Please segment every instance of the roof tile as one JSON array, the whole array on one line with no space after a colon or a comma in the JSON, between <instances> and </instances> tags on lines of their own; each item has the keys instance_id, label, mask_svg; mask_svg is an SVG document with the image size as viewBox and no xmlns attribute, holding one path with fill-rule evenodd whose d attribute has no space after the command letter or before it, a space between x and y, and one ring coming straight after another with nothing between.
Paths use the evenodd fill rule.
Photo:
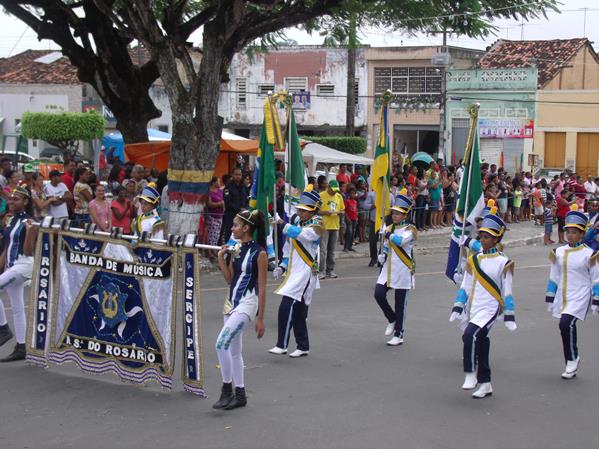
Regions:
<instances>
[{"instance_id":1,"label":"roof tile","mask_svg":"<svg viewBox=\"0 0 599 449\"><path fill-rule=\"evenodd\" d=\"M588 39L584 38L562 40L512 41L500 39L492 46L479 62L479 68L516 68L536 66L538 70L538 87L541 88L558 74L562 67L586 45L590 46L594 56L597 57Z\"/></svg>"}]
</instances>

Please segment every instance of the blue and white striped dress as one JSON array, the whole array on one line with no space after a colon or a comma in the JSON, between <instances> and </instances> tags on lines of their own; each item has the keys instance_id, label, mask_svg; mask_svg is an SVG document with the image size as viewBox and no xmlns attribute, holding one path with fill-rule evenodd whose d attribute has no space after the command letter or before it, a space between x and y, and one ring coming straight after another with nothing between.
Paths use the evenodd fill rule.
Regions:
<instances>
[{"instance_id":1,"label":"blue and white striped dress","mask_svg":"<svg viewBox=\"0 0 599 449\"><path fill-rule=\"evenodd\" d=\"M25 221L32 218L25 212L20 212L11 218L10 222L4 232L4 246L6 249L6 269L7 269L13 266L21 256L24 256L24 247L26 232Z\"/></svg>"},{"instance_id":2,"label":"blue and white striped dress","mask_svg":"<svg viewBox=\"0 0 599 449\"><path fill-rule=\"evenodd\" d=\"M246 314L251 320L256 316L258 309L258 257L260 252L264 251L264 247L253 241L241 244L240 252L235 257L233 261L233 276L230 287L229 294L224 307L224 314L229 314L235 311Z\"/></svg>"}]
</instances>

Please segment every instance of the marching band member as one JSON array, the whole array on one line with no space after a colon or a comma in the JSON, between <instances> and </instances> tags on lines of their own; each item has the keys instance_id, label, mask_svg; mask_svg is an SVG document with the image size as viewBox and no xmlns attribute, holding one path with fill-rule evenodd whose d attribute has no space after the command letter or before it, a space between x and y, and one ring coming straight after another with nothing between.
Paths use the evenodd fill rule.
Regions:
<instances>
[{"instance_id":1,"label":"marching band member","mask_svg":"<svg viewBox=\"0 0 599 449\"><path fill-rule=\"evenodd\" d=\"M164 239L166 234L166 223L162 220L156 209L161 196L155 188L155 184L151 183L144 187L142 193L139 197L142 214L138 215L132 222L132 230L136 236L140 236L144 232L148 232L151 239Z\"/></svg>"},{"instance_id":2,"label":"marching band member","mask_svg":"<svg viewBox=\"0 0 599 449\"><path fill-rule=\"evenodd\" d=\"M488 335L497 317L503 313L505 326L511 331L516 329L512 292L513 262L496 248L505 233L505 223L495 214L497 208L493 207L488 215L483 218L479 233L482 252L470 255L467 260L465 275L455 301L449 321L460 319L460 327L463 331L463 363L465 378L462 388L466 390L474 389L478 382L479 388L471 395L475 398L483 398L492 394L491 375L489 360L490 339Z\"/></svg>"},{"instance_id":3,"label":"marching band member","mask_svg":"<svg viewBox=\"0 0 599 449\"><path fill-rule=\"evenodd\" d=\"M217 338L216 350L219 361L223 384L219 400L214 404L212 408L229 410L245 406L247 401L244 383L244 365L242 353L242 337L244 328L257 316L255 327L258 338L262 337L265 331L264 320L266 293L267 260L264 216L259 210L243 211L237 214L233 221L232 235L239 243L232 252L226 244L218 253L218 262L224 277L230 287L229 294L224 307L224 325ZM257 241L253 240L254 231L257 231ZM230 256L227 262L226 257L228 252ZM236 386L233 394L233 382Z\"/></svg>"},{"instance_id":4,"label":"marching band member","mask_svg":"<svg viewBox=\"0 0 599 449\"><path fill-rule=\"evenodd\" d=\"M589 217L589 223L588 221L587 231L585 235L585 244L595 251L599 251L599 214L598 209L599 205L595 199L592 199L587 202L587 209Z\"/></svg>"},{"instance_id":5,"label":"marching band member","mask_svg":"<svg viewBox=\"0 0 599 449\"><path fill-rule=\"evenodd\" d=\"M455 284L461 284L464 276L464 272L467 260L470 255L479 253L482 249L478 235L473 238L467 237L463 238L460 250L460 259L453 277ZM486 206L482 211L480 216L475 218L477 231L480 229L483 217L485 217L490 211L494 204L494 200L489 199ZM453 220L459 230L461 228L461 224L457 218ZM466 230L470 231L471 227L470 223L466 222Z\"/></svg>"},{"instance_id":6,"label":"marching band member","mask_svg":"<svg viewBox=\"0 0 599 449\"><path fill-rule=\"evenodd\" d=\"M291 327L294 333L297 344L297 349L288 355L293 358L309 355L309 341L306 320L309 306L311 302L314 290L320 287L318 278L319 268L318 261L320 240L324 230L322 219L317 214L321 204L320 195L314 190L308 189L301 194L299 203L296 207L298 213L292 217L290 222L284 226L283 233L288 237L283 250L283 259L279 267L275 268L274 275L276 280L286 271L284 280L274 293L283 296L278 313L278 337L276 345L268 351L273 354L286 354L288 346Z\"/></svg>"},{"instance_id":7,"label":"marching band member","mask_svg":"<svg viewBox=\"0 0 599 449\"><path fill-rule=\"evenodd\" d=\"M377 257L382 266L375 288L374 297L382 310L388 322L385 332L387 336L395 334L387 343L390 347L404 344L404 327L407 298L407 292L414 288L414 271L413 248L417 235L416 227L407 220L408 215L413 204L412 200L406 194L405 188L395 197L395 204L391 207L392 223L384 228L385 241L383 252ZM389 304L387 300L387 292L391 289L395 289L395 311Z\"/></svg>"},{"instance_id":8,"label":"marching band member","mask_svg":"<svg viewBox=\"0 0 599 449\"><path fill-rule=\"evenodd\" d=\"M16 346L11 354L0 360L0 362L11 362L25 359L26 320L24 302L24 288L26 281L32 278L33 256L37 234L37 228L33 226L31 221L33 213L30 191L24 187L17 187L12 193L9 199L9 210L14 214L10 219L4 234L4 250L0 257L0 268L3 272L0 276L0 290L6 291L11 303L13 314L13 320L15 328ZM9 327L3 303L0 299L0 346L12 338L13 334Z\"/></svg>"},{"instance_id":9,"label":"marching band member","mask_svg":"<svg viewBox=\"0 0 599 449\"><path fill-rule=\"evenodd\" d=\"M577 344L577 331L576 324L577 320L584 320L590 307L595 316L599 311L599 253L595 252L584 243L584 238L588 220L587 215L577 210L577 205L572 205L565 218L566 239L569 244L553 249L550 253L551 268L547 287L546 300L548 304L548 309L555 317L560 319L559 324L566 366L565 371L560 375L564 379L572 379L577 375L577 371L580 361Z\"/></svg>"}]
</instances>

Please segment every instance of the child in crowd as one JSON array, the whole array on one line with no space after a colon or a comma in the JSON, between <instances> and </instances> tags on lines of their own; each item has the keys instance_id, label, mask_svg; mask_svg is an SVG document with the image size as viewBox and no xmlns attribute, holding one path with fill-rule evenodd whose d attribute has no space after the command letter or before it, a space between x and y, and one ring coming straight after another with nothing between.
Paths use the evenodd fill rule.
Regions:
<instances>
[{"instance_id":1,"label":"child in crowd","mask_svg":"<svg viewBox=\"0 0 599 449\"><path fill-rule=\"evenodd\" d=\"M543 221L545 229L544 238L544 244L547 245L555 243L551 238L553 227L554 208L553 201L548 199L545 203L543 214Z\"/></svg>"},{"instance_id":2,"label":"child in crowd","mask_svg":"<svg viewBox=\"0 0 599 449\"><path fill-rule=\"evenodd\" d=\"M543 221L543 204L542 191L540 183L536 183L534 188L532 191L532 198L534 211L534 215L535 225L542 225Z\"/></svg>"},{"instance_id":3,"label":"child in crowd","mask_svg":"<svg viewBox=\"0 0 599 449\"><path fill-rule=\"evenodd\" d=\"M346 225L345 238L345 242L343 251L346 252L350 251L355 252L353 245L356 228L358 220L358 210L357 193L353 186L348 192L344 201L345 209L345 219Z\"/></svg>"},{"instance_id":4,"label":"child in crowd","mask_svg":"<svg viewBox=\"0 0 599 449\"><path fill-rule=\"evenodd\" d=\"M522 181L521 185L522 193L521 217L521 221L529 221L531 212L530 205L530 186Z\"/></svg>"},{"instance_id":5,"label":"child in crowd","mask_svg":"<svg viewBox=\"0 0 599 449\"><path fill-rule=\"evenodd\" d=\"M522 204L523 193L521 184L517 184L515 191L514 189L513 210L513 221L517 224L521 219L520 211Z\"/></svg>"}]
</instances>

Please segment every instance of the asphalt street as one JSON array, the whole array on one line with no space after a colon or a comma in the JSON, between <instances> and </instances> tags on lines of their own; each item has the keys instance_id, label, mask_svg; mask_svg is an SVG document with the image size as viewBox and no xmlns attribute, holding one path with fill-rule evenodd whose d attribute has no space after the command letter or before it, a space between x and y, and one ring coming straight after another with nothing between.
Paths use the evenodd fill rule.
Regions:
<instances>
[{"instance_id":1,"label":"asphalt street","mask_svg":"<svg viewBox=\"0 0 599 449\"><path fill-rule=\"evenodd\" d=\"M539 246L508 249L508 254L516 263L514 294L517 304L517 332L511 333L498 321L491 333L491 360L494 396L481 400L472 399L469 392L462 391L461 335L454 323L447 322L456 289L444 276L445 255L418 256L416 290L409 294L405 345L387 348L384 332L386 322L372 295L377 271L366 267L367 259L343 260L338 267L339 280L324 280L309 310L310 356L299 359L271 355L266 351L275 344L278 296L268 294L266 317L267 333L260 341L250 329L244 337L248 407L231 411L215 411L210 408L219 395L220 380L213 344L221 325L224 282L218 273L202 277L206 374L209 399L202 400L182 390L177 372L174 391L164 391L152 384L141 387L124 384L111 375L96 377L82 374L72 365L52 366L48 371L21 363L0 366L0 448L110 449L115 448L173 449L177 448L320 449L368 449L372 448L427 449L561 449L565 448L592 449L599 447L599 318L590 316L578 326L582 363L578 378L568 382L559 378L564 366L557 322L547 313L543 299L548 271L547 248ZM10 352L15 340L0 348L0 357Z\"/></svg>"}]
</instances>

